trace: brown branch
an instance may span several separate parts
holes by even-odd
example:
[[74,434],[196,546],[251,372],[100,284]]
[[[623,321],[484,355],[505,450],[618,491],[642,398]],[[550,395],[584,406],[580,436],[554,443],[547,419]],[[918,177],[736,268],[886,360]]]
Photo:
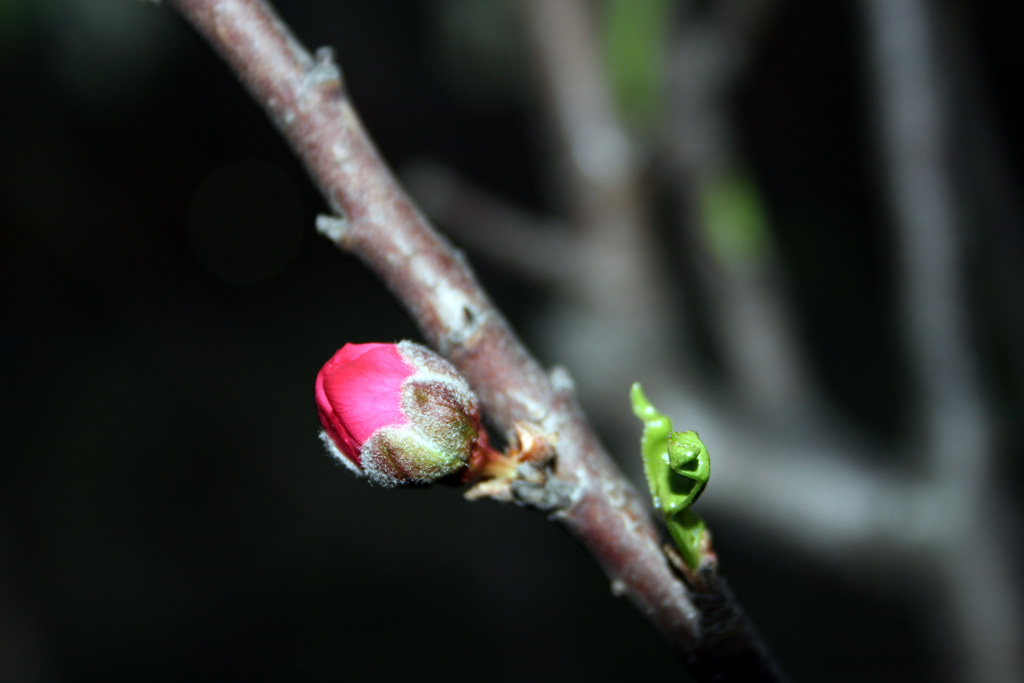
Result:
[[372,145],[342,89],[340,75],[326,50],[313,59],[262,0],[173,0],[169,2],[227,62],[284,135],[336,212],[345,218],[321,220],[321,229],[368,264],[405,304],[431,344],[450,357],[478,391],[490,419],[507,432],[523,420],[557,436],[557,464],[545,501],[552,513],[592,553],[611,580],[614,593],[626,596],[703,677],[777,680],[779,676],[746,619],[717,580],[712,594],[700,598],[713,604],[703,619],[682,582],[674,576],[659,546],[658,535],[631,486],[606,455],[576,404],[567,374],[557,372],[550,378],[528,354],[479,286],[463,259],[432,229],[402,191]]

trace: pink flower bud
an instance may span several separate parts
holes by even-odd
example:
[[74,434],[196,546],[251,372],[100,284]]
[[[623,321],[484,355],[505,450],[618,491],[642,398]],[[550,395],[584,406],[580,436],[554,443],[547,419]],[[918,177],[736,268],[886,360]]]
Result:
[[428,349],[412,342],[404,341],[397,344],[346,344],[323,366],[316,378],[316,402],[323,431],[320,437],[332,455],[358,473],[367,475],[374,482],[386,486],[409,482],[431,482],[462,469],[482,451],[491,452],[481,427],[478,400],[466,382],[450,363]]

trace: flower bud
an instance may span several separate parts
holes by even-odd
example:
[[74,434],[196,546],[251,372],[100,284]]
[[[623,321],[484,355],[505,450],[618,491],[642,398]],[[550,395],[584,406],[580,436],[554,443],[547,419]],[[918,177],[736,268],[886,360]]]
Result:
[[460,470],[480,451],[489,451],[486,435],[481,428],[478,400],[467,383],[449,362],[423,346],[407,341],[396,343],[345,344],[323,367],[316,377],[316,402],[323,430],[320,437],[332,455],[355,471],[384,486],[413,482],[431,482]]

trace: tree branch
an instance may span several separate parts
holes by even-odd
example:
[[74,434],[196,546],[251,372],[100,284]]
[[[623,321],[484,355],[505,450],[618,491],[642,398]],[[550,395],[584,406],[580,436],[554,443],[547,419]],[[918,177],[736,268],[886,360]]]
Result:
[[628,349],[643,345],[650,357],[664,359],[674,352],[690,348],[686,328],[678,324],[679,301],[669,302],[666,274],[657,254],[633,142],[618,118],[604,72],[593,13],[585,0],[517,0],[522,26],[529,43],[552,149],[552,165],[559,170],[558,185],[565,200],[566,220],[579,245],[574,272],[580,275],[570,293],[583,302],[579,316],[603,323],[598,335],[581,325],[556,328],[555,341],[562,348],[577,348],[593,343],[596,336],[604,348],[612,350],[625,375],[631,372]]
[[[934,499],[953,511],[942,525],[944,547],[935,548],[938,568],[967,658],[961,677],[972,680],[1019,680],[1024,669],[1021,643],[1020,596],[1009,571],[1005,548],[1011,544],[990,521],[998,518],[992,493],[994,442],[986,398],[968,331],[970,323],[957,225],[957,193],[952,179],[943,84],[936,58],[937,48],[931,4],[922,0],[863,0],[881,146],[888,178],[898,243],[902,311],[909,361],[920,389],[922,414],[917,416],[927,473],[935,488]],[[969,566],[962,561],[963,552],[973,559]]]
[[[905,322],[910,361],[922,391],[925,416],[924,436],[932,457],[933,476],[954,476],[960,488],[977,489],[987,469],[991,451],[989,429],[983,410],[984,401],[967,332],[969,328],[956,224],[955,192],[950,176],[941,90],[933,58],[931,21],[926,3],[916,0],[865,0],[864,5],[872,40],[868,41],[872,61],[883,160],[890,180],[890,198],[895,213],[900,261],[902,318]],[[966,451],[974,453],[970,461],[961,456]]]
[[479,286],[463,259],[429,226],[392,177],[367,136],[342,89],[339,72],[324,49],[313,59],[262,0],[174,0],[170,3],[228,63],[292,146],[333,208],[344,219],[320,221],[323,228],[339,245],[367,263],[405,304],[430,343],[452,359],[479,393],[489,419],[508,432],[518,422],[531,422],[557,438],[557,465],[548,490],[555,504],[553,514],[592,553],[611,580],[613,591],[628,598],[694,667],[708,677],[742,675],[748,680],[778,680],[778,674],[747,621],[720,584],[712,596],[723,600],[729,609],[708,611],[708,617],[726,619],[718,624],[701,617],[686,589],[669,568],[645,506],[603,450],[577,406],[567,374],[558,371],[550,378],[525,350]]
[[719,0],[705,14],[691,12],[677,34],[669,65],[670,124],[665,131],[665,143],[681,203],[682,222],[688,247],[700,251],[702,257],[693,259],[704,295],[710,300],[709,320],[733,390],[740,396],[747,411],[777,420],[790,420],[808,405],[821,404],[821,395],[801,348],[794,308],[789,298],[765,208],[736,143],[730,106],[739,78],[753,51],[754,40],[778,5],[774,0],[745,1]]
[[530,280],[562,290],[568,289],[577,274],[575,251],[583,246],[562,225],[551,219],[544,219],[505,203],[461,177],[454,171],[435,163],[423,162],[402,170],[403,180],[420,207],[457,243],[472,252],[477,252]]

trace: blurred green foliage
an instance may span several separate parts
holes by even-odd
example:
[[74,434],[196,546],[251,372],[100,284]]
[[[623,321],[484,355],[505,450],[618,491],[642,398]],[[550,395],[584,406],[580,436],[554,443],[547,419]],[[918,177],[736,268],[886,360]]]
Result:
[[645,0],[641,2],[630,0],[607,0],[604,4],[603,31],[603,44],[609,78],[620,113],[631,128],[640,134],[649,133],[657,128],[664,110],[665,93],[663,71],[671,33],[673,0]]
[[703,231],[704,240],[715,259],[724,267],[738,267],[752,265],[764,257],[768,244],[763,203],[753,180],[748,174],[737,171],[729,171],[720,174],[707,184],[701,196],[701,217],[700,226]]

